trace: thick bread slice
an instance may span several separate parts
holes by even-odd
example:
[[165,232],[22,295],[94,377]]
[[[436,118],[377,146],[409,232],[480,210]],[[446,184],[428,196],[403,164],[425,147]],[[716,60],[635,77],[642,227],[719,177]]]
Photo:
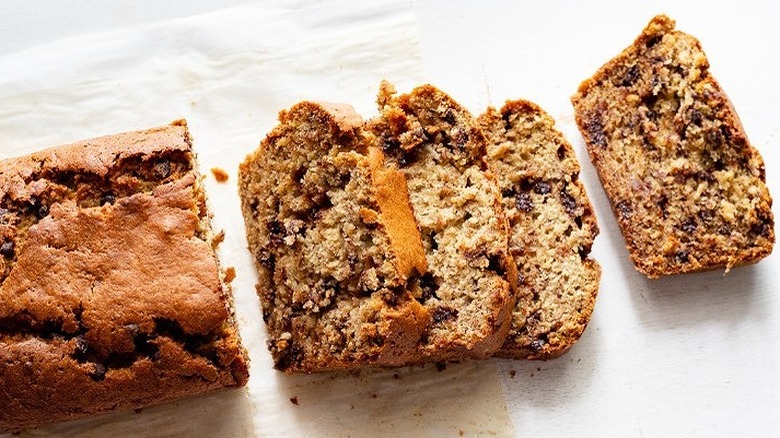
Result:
[[249,244],[259,271],[258,291],[269,336],[268,344],[277,368],[288,372],[308,372],[369,366],[391,366],[420,361],[418,343],[430,319],[428,311],[406,291],[407,278],[420,276],[427,269],[419,234],[413,220],[404,177],[397,171],[384,169],[381,151],[368,148],[361,129],[362,120],[350,107],[302,102],[279,115],[280,124],[269,133],[258,149],[241,164],[239,188]]
[[518,302],[513,312],[512,325],[498,356],[522,359],[550,359],[565,353],[581,336],[589,321],[598,291],[601,271],[599,266],[589,255],[598,228],[591,204],[579,177],[580,167],[572,149],[561,133],[554,128],[554,120],[538,106],[528,101],[508,101],[499,112],[492,108],[479,117],[479,123],[488,139],[488,162],[497,177],[511,231],[509,249],[518,270]]
[[485,160],[486,141],[471,114],[444,93],[429,85],[420,86],[407,95],[394,96],[393,87],[384,81],[379,96],[380,116],[370,122],[369,128],[375,135],[375,144],[386,152],[388,168],[400,168],[406,177],[416,221],[421,233],[429,271],[410,284],[410,289],[432,316],[432,325],[423,338],[421,349],[427,360],[455,360],[468,357],[482,358],[492,355],[502,344],[508,332],[514,300],[515,269],[508,252],[508,227],[503,211],[499,190]]
[[771,200],[765,181],[764,164],[760,155],[750,144],[736,113],[717,81],[711,76],[707,59],[698,40],[674,29],[674,21],[665,16],[656,16],[633,44],[605,65],[591,78],[583,82],[572,99],[577,121],[623,234],[631,258],[639,271],[651,277],[723,267],[728,271],[731,267],[755,262],[772,252],[775,237]]

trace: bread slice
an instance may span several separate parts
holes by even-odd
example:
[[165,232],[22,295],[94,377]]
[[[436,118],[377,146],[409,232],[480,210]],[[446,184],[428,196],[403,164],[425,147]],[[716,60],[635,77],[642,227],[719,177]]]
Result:
[[496,174],[511,232],[509,248],[518,272],[518,300],[513,312],[511,329],[497,356],[521,359],[550,359],[565,353],[581,336],[589,321],[598,291],[601,271],[599,266],[589,255],[598,228],[591,204],[579,177],[580,166],[570,145],[554,126],[554,120],[534,103],[522,100],[508,101],[499,111],[489,108],[478,120],[488,140],[487,153],[489,166]]
[[369,148],[361,129],[362,119],[348,106],[302,102],[279,114],[280,124],[269,133],[258,149],[240,165],[239,188],[249,245],[259,271],[258,291],[269,336],[268,344],[277,369],[289,372],[307,372],[375,366],[391,366],[420,361],[418,343],[430,319],[429,312],[406,291],[407,280],[426,272],[426,262],[419,234],[414,223],[404,178],[400,172],[383,168],[382,151]]
[[423,85],[404,95],[395,96],[393,86],[383,81],[378,101],[381,114],[369,123],[369,128],[375,135],[375,144],[386,152],[388,168],[401,170],[407,179],[414,215],[422,237],[429,271],[410,283],[410,290],[431,315],[432,322],[421,343],[422,354],[429,360],[455,360],[468,357],[482,358],[492,355],[502,344],[508,332],[514,300],[515,269],[508,252],[508,227],[503,211],[499,190],[485,160],[486,141],[470,113],[444,93],[430,85]]
[[675,21],[661,15],[654,18],[632,45],[606,64],[591,78],[583,82],[572,99],[577,121],[623,234],[631,258],[639,271],[651,277],[724,267],[727,271],[734,266],[756,262],[772,252],[775,237],[770,195],[766,186],[764,164],[760,155],[750,144],[734,109],[720,86],[710,73],[708,61],[698,41],[693,37],[674,29]]

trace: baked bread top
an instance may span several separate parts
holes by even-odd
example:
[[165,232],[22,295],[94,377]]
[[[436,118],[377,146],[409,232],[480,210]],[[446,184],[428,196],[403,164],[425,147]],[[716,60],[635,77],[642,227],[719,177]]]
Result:
[[697,39],[675,29],[674,21],[661,14],[652,20],[633,44],[598,70],[594,76],[582,83],[572,99],[577,121],[623,234],[631,258],[639,271],[651,277],[724,267],[728,271],[731,267],[757,261],[772,252],[775,237],[770,195],[766,186],[764,164],[760,155],[750,144],[735,111],[721,87],[710,72],[708,60]]
[[240,192],[250,248],[259,269],[258,289],[269,334],[269,346],[277,369],[289,372],[305,372],[373,366],[393,366],[419,361],[418,342],[430,319],[429,313],[406,291],[407,281],[426,272],[426,262],[418,232],[411,213],[405,180],[399,172],[383,168],[382,152],[371,147],[363,134],[361,118],[348,106],[302,102],[279,114],[279,123],[240,167]]
[[185,122],[177,122],[171,126],[98,138],[0,162],[0,231],[2,238],[0,305],[0,404],[0,430],[13,430],[109,410],[135,408],[219,387],[244,385],[248,377],[247,360],[233,322],[230,296],[220,281],[219,265],[212,246],[204,195],[200,184]]
[[431,314],[432,322],[422,341],[422,352],[428,360],[454,360],[467,357],[483,358],[492,355],[502,344],[509,328],[511,311],[515,303],[514,290],[517,273],[508,252],[508,228],[496,182],[485,159],[486,141],[472,115],[446,94],[430,85],[419,86],[407,94],[397,95],[390,84],[383,82],[379,96],[380,115],[368,123],[368,129],[375,135],[374,144],[386,153],[386,167],[400,170],[406,177],[415,219],[420,230],[429,271],[410,282],[410,290]]
[[497,356],[521,359],[550,359],[565,353],[580,337],[589,322],[599,287],[601,268],[589,255],[598,228],[592,206],[579,177],[580,168],[571,146],[555,128],[555,121],[534,103],[522,100],[509,101],[499,110],[490,108],[479,117],[479,123],[488,140],[487,155],[490,167],[496,174],[510,228],[509,249],[518,270],[518,300],[513,312],[511,329]]

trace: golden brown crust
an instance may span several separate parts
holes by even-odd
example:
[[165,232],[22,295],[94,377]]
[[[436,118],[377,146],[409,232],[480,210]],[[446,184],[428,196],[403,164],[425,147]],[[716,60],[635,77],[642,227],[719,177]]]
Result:
[[497,178],[510,228],[509,249],[518,270],[518,300],[513,312],[511,329],[497,356],[521,359],[551,359],[564,353],[579,339],[591,316],[599,286],[600,266],[588,256],[598,229],[592,206],[579,177],[580,168],[571,146],[555,128],[553,119],[534,103],[522,100],[507,101],[500,111],[490,107],[478,120],[488,140],[487,159]]
[[765,183],[764,163],[758,151],[751,146],[733,106],[718,83],[709,72],[709,64],[698,40],[674,28],[674,21],[665,16],[656,16],[632,45],[606,64],[591,78],[583,82],[572,99],[577,121],[619,224],[632,260],[639,271],[651,277],[725,267],[727,272],[732,267],[755,262],[771,253],[775,241],[771,198]]
[[430,315],[405,289],[408,277],[425,272],[425,261],[418,231],[412,219],[405,181],[400,173],[383,170],[381,151],[369,148],[360,117],[348,106],[302,102],[280,113],[280,123],[263,141],[260,147],[243,162],[240,168],[240,192],[248,239],[260,274],[258,288],[269,333],[269,345],[276,367],[289,373],[361,368],[368,366],[393,366],[419,362],[419,341],[430,320]]
[[378,210],[392,248],[395,252],[394,258],[398,266],[399,271],[407,278],[416,270],[416,275],[427,272],[427,263],[419,233],[414,220],[405,177],[397,170],[384,168],[384,159],[382,151],[372,146],[369,150],[369,158],[374,169],[375,193],[375,198],[378,205]]
[[247,359],[232,321],[229,296],[220,283],[218,262],[208,239],[204,194],[199,186],[186,125],[180,122],[173,126],[94,139],[0,162],[0,191],[3,205],[0,226],[5,244],[14,243],[3,255],[0,316],[0,406],[0,431],[15,430],[111,410],[138,408],[186,395],[247,383]]

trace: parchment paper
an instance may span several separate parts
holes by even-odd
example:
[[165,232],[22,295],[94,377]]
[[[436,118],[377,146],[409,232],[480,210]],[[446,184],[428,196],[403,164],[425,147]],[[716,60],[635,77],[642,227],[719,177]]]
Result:
[[[513,432],[495,366],[491,361],[450,365],[442,372],[433,367],[364,372],[359,375],[330,374],[289,377],[272,370],[254,286],[256,277],[245,239],[236,186],[237,165],[275,123],[277,112],[304,98],[352,103],[365,118],[375,114],[374,100],[380,79],[387,78],[404,90],[423,81],[413,11],[408,3],[351,1],[303,7],[297,2],[238,8],[172,21],[164,21],[67,39],[0,58],[0,156],[7,157],[86,138],[165,124],[177,118],[187,118],[206,183],[216,229],[225,229],[226,239],[219,249],[223,265],[237,268],[233,289],[242,337],[251,357],[251,377],[247,388],[191,398],[134,412],[114,414],[27,431],[23,436],[348,436],[510,436]],[[210,174],[211,167],[222,167],[231,176],[227,183],[218,184]]]

